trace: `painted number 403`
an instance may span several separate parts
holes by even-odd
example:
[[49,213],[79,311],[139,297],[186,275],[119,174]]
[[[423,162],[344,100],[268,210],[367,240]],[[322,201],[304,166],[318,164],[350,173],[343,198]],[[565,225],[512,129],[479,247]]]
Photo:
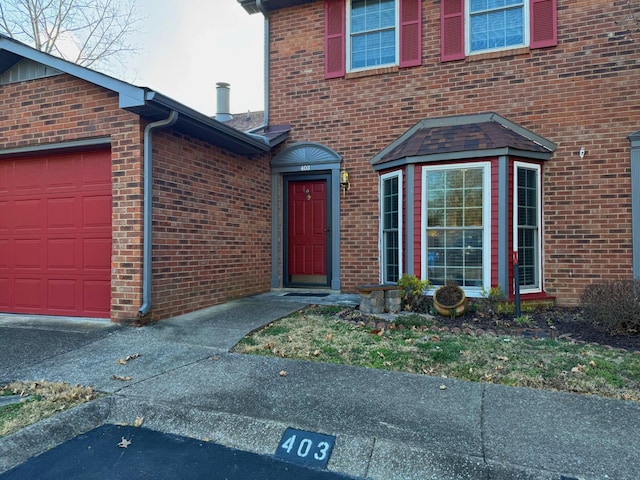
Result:
[[300,167],[300,171],[309,171],[311,170],[311,166],[307,164],[308,165],[301,165]]
[[335,441],[335,437],[321,434],[288,428],[285,432],[278,447],[277,456],[294,463],[324,467],[327,463],[331,454]]

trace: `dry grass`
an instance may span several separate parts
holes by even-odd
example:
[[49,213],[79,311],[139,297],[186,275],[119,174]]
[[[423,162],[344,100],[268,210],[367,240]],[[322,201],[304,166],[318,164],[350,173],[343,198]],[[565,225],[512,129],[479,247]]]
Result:
[[5,436],[33,423],[62,411],[91,400],[97,397],[97,393],[91,387],[75,386],[60,382],[16,382],[0,387],[0,395],[21,395],[21,402],[0,407],[0,437]]
[[432,319],[415,315],[403,319],[406,328],[379,329],[343,320],[345,314],[344,310],[330,307],[311,307],[269,325],[242,340],[235,348],[236,352],[351,365],[455,378],[463,380],[573,392],[619,399],[640,401],[640,355],[608,347],[582,345],[563,340],[543,340],[504,336],[454,334],[442,331]]

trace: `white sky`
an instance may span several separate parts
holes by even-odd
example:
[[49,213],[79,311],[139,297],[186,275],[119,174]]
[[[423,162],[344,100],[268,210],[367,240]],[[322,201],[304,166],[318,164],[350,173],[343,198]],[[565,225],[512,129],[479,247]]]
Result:
[[216,82],[225,82],[231,84],[230,107],[232,114],[264,109],[264,72],[263,67],[264,19],[261,14],[249,15],[236,0],[136,0],[141,14],[145,19],[136,40],[141,52],[128,62],[129,71],[124,80],[133,84],[150,88],[210,116],[214,115],[216,110]]

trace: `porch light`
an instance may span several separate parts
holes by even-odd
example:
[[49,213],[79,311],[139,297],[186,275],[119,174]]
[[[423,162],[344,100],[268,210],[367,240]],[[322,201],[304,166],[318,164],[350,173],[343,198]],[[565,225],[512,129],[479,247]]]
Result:
[[350,190],[349,174],[345,167],[344,166],[342,170],[340,173],[340,184],[343,190],[343,191]]

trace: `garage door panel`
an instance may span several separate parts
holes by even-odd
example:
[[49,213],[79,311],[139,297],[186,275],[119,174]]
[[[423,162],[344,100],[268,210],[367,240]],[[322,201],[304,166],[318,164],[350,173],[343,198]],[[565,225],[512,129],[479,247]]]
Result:
[[106,195],[101,196],[92,196],[83,198],[83,226],[86,228],[97,227],[101,228],[111,225],[112,209],[112,204],[111,197]]
[[43,283],[42,279],[32,278],[16,278],[14,282],[14,300],[15,306],[19,309],[17,313],[24,313],[25,309],[28,311],[40,310],[43,306],[43,293],[42,289]]
[[4,193],[5,194],[9,192],[9,172],[13,167],[12,163],[8,162],[0,162],[0,195]]
[[0,239],[0,272],[3,272],[9,269],[10,265],[10,260],[13,258],[10,255],[10,245],[8,240],[4,239]]
[[83,253],[84,251],[83,262],[83,268],[89,270],[110,270],[111,266],[111,243],[110,239],[90,239],[84,239]]
[[0,292],[0,312],[109,317],[111,298],[112,203],[111,192],[111,168],[110,151],[0,160]]
[[0,277],[0,309],[7,309],[9,306],[9,295],[11,290],[10,285],[9,279],[5,277]]
[[42,201],[38,199],[31,199],[25,200],[16,201],[13,206],[14,215],[13,218],[13,225],[16,231],[26,231],[41,230],[43,226],[40,213]]
[[40,270],[44,260],[41,254],[41,241],[38,239],[16,239],[14,242],[14,267],[16,271],[23,270]]
[[110,290],[110,282],[100,281],[86,281],[83,286],[83,290],[85,311],[96,316],[108,315],[110,308],[110,302],[104,300],[109,298]]
[[0,233],[5,234],[9,231],[9,201],[0,201]]
[[57,238],[55,239],[49,239],[47,243],[47,268],[49,271],[54,270],[71,270],[75,271],[78,267],[75,254],[76,240],[72,238],[66,239]]
[[58,280],[54,279],[48,281],[47,289],[48,305],[50,313],[56,312],[60,314],[64,314],[68,312],[74,312],[78,303],[77,299],[76,290],[78,287],[78,280],[66,279]]
[[48,229],[56,228],[57,229],[70,229],[75,230],[76,226],[76,205],[78,200],[72,197],[70,198],[56,198],[48,199],[47,204],[47,225]]
[[89,160],[85,157],[83,160],[84,163],[83,168],[82,185],[85,190],[90,191],[94,187],[98,187],[102,189],[106,187],[110,188],[111,184],[111,171],[110,152],[95,152],[91,159]]
[[39,159],[23,159],[14,162],[13,178],[11,182],[13,193],[18,195],[31,194],[41,194],[46,176],[47,164]]

